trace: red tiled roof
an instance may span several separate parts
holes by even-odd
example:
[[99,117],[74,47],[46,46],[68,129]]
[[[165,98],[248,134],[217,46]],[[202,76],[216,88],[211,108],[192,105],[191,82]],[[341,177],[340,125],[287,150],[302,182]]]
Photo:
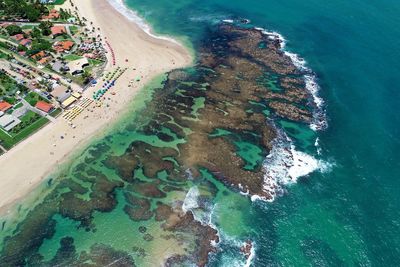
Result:
[[24,46],[26,46],[32,43],[33,42],[29,39],[24,39],[20,41],[20,44]]
[[53,105],[50,104],[43,101],[38,101],[35,106],[38,109],[43,111],[47,113],[53,108]]
[[49,15],[44,15],[43,14],[42,19],[56,19],[60,17],[60,15],[58,11],[54,9],[52,9],[49,13]]
[[67,41],[62,41],[58,42],[54,45],[54,49],[58,51],[59,52],[68,51],[74,46],[74,42],[69,40],[65,40]]
[[55,26],[51,27],[52,36],[53,35],[59,35],[67,32],[66,31],[66,30],[64,26]]
[[1,111],[5,112],[11,108],[12,108],[12,105],[5,101],[0,101],[0,111]]
[[44,57],[45,56],[45,52],[43,51],[42,51],[38,52],[38,53],[31,56],[31,58],[36,59],[34,60],[38,60]]
[[51,59],[50,57],[45,57],[39,60],[38,61],[39,64],[44,65],[48,63]]
[[17,34],[11,37],[17,41],[21,41],[20,40],[24,39],[24,35],[22,34]]

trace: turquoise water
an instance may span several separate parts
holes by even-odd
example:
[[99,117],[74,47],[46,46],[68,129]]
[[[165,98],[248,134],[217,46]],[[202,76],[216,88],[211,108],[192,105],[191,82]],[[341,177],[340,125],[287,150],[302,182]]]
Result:
[[[314,173],[290,187],[289,193],[270,204],[260,203],[253,204],[247,223],[256,239],[257,247],[255,266],[275,265],[298,266],[312,265],[321,266],[355,265],[370,266],[400,266],[400,173],[399,152],[400,116],[398,110],[400,95],[398,88],[400,81],[400,5],[398,1],[388,0],[378,1],[327,1],[309,0],[266,1],[207,0],[199,1],[189,0],[171,1],[127,0],[128,5],[134,8],[161,33],[187,37],[195,45],[205,33],[204,25],[231,17],[249,18],[254,25],[277,31],[288,40],[288,49],[301,55],[317,75],[322,89],[320,93],[326,102],[329,128],[319,134],[323,156],[336,164],[329,173]],[[215,260],[213,264],[218,265],[223,261],[222,256]]]
[[[173,232],[163,229],[164,221],[155,219],[152,213],[160,205],[173,205],[187,198],[187,192],[197,192],[200,206],[192,208],[196,217],[211,223],[218,229],[221,240],[218,251],[210,255],[209,266],[242,266],[246,262],[239,250],[244,241],[249,239],[254,242],[255,254],[251,266],[400,266],[399,132],[400,118],[396,109],[399,103],[397,89],[399,82],[400,6],[397,2],[385,0],[378,4],[371,1],[284,1],[186,0],[172,1],[128,0],[127,4],[138,11],[160,33],[177,36],[196,49],[208,35],[208,26],[229,18],[247,18],[256,26],[279,32],[286,38],[288,49],[304,57],[317,76],[326,105],[329,128],[316,134],[305,125],[282,120],[276,123],[292,138],[297,149],[315,155],[314,137],[319,137],[321,152],[320,158],[331,164],[330,171],[312,173],[286,188],[286,193],[271,202],[251,202],[249,198],[231,190],[205,169],[200,170],[200,180],[181,180],[176,153],[193,129],[185,127],[185,122],[198,122],[206,100],[203,96],[193,98],[190,92],[206,90],[207,84],[196,84],[196,71],[188,69],[194,79],[177,83],[175,93],[152,89],[162,88],[162,79],[155,80],[137,99],[133,106],[141,105],[131,112],[105,137],[84,150],[50,187],[50,192],[15,229],[4,220],[0,234],[0,260],[23,263],[28,262],[28,266],[77,266],[77,262],[102,266],[115,261],[130,266],[131,258],[140,266],[158,266],[163,257],[175,253],[196,254],[198,228],[190,226]],[[240,134],[216,128],[209,138],[222,137],[230,142],[244,162],[243,168],[251,170],[260,164],[265,156],[253,139],[243,140]],[[161,111],[166,102],[186,99],[188,101],[171,105],[188,110],[182,118],[171,116],[168,109]],[[263,103],[251,102],[247,113],[259,109],[268,117],[273,113]],[[276,91],[274,77],[266,76],[268,86]]]

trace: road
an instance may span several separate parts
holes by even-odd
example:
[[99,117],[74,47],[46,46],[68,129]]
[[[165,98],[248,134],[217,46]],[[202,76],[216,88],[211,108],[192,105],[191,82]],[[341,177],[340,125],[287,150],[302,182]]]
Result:
[[[82,87],[74,82],[70,83],[67,80],[67,79],[60,75],[52,71],[45,69],[40,69],[40,68],[36,66],[36,64],[29,60],[12,51],[5,49],[1,47],[0,51],[7,54],[11,53],[17,60],[33,68],[38,72],[42,72],[58,79],[65,85],[69,85],[75,91],[82,91]],[[16,44],[8,40],[1,37],[0,36],[0,41],[2,41],[10,44],[14,46],[16,46]]]

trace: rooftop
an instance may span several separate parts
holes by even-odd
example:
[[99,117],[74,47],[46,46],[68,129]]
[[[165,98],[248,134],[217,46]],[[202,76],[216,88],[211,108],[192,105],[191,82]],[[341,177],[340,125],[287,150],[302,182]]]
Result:
[[2,113],[0,116],[0,126],[6,130],[7,131],[9,131],[21,122],[19,119],[14,116],[7,114]]
[[68,88],[62,85],[58,85],[60,86],[55,87],[51,93],[51,95],[55,98],[60,102],[62,102],[70,96],[71,94],[72,93],[68,92]]
[[21,45],[26,46],[32,43],[33,42],[29,39],[22,39],[20,42]]
[[51,31],[53,36],[58,35],[65,33],[66,33],[66,30],[64,26],[53,26],[52,28],[51,26]]
[[38,109],[47,113],[51,111],[53,109],[53,105],[50,104],[43,101],[38,101],[35,106]]
[[69,62],[68,65],[70,72],[70,73],[74,75],[75,74],[83,72],[83,68],[89,65],[89,62],[87,58],[81,58],[81,59]]
[[54,49],[58,51],[59,52],[68,51],[74,46],[74,42],[69,40],[65,40],[67,41],[61,41],[57,42],[53,45]]
[[17,41],[21,41],[20,40],[24,39],[24,35],[22,34],[17,34],[11,37]]
[[11,108],[12,108],[12,105],[9,103],[5,101],[0,101],[0,111],[5,112]]

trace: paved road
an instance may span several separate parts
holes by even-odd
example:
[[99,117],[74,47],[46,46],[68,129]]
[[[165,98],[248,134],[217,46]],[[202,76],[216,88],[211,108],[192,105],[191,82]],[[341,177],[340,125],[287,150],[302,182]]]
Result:
[[[39,72],[43,72],[53,77],[57,78],[65,84],[71,86],[74,91],[81,91],[82,87],[79,85],[73,82],[72,83],[68,83],[67,79],[60,75],[52,71],[46,70],[48,69],[41,69],[37,67],[34,63],[16,53],[6,49],[2,48],[0,48],[0,50],[4,52],[5,53],[12,53],[15,58],[19,61],[33,68]],[[0,36],[0,41],[6,42],[15,46],[16,44],[8,40],[1,37]]]

